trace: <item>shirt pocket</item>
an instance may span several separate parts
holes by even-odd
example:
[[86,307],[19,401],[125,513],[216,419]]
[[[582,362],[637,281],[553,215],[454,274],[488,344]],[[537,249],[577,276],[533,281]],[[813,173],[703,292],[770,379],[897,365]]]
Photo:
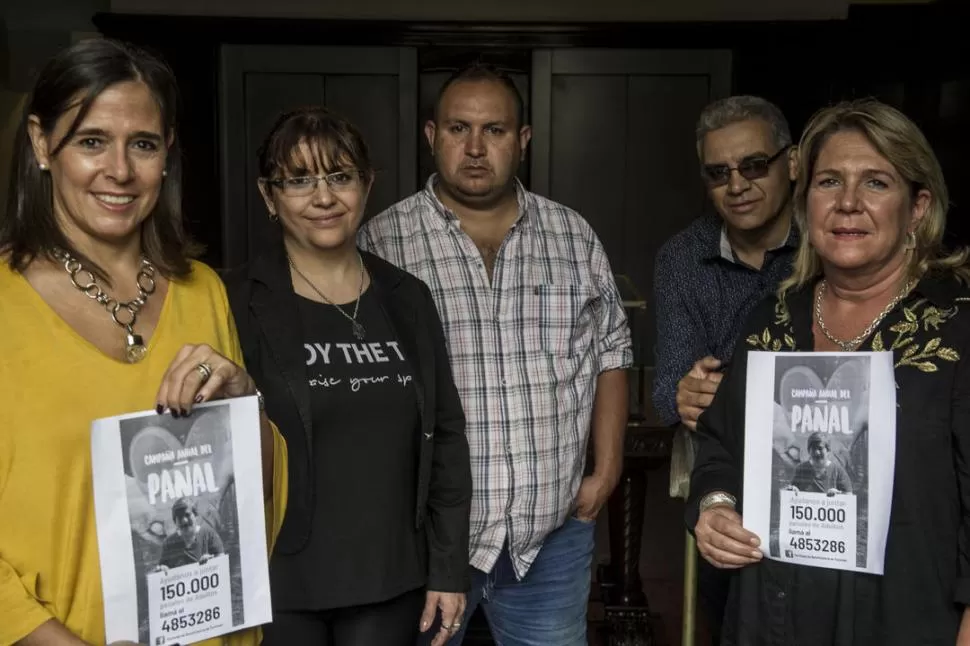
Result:
[[535,344],[544,352],[561,357],[572,357],[586,353],[592,337],[593,306],[596,300],[596,292],[590,284],[543,284],[532,287],[528,302],[528,318],[536,322],[532,334]]

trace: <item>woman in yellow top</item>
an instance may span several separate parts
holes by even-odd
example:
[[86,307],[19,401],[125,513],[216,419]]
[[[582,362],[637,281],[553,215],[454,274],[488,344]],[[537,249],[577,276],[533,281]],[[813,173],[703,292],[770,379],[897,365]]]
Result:
[[[167,66],[148,55],[105,39],[81,42],[55,56],[42,71],[27,104],[16,142],[10,203],[0,218],[0,533],[0,646],[105,644],[105,630],[93,500],[89,429],[92,419],[155,408],[177,416],[190,415],[193,404],[213,399],[257,394],[254,383],[243,368],[237,337],[222,283],[211,269],[192,260],[180,213],[180,154],[174,129],[176,84]],[[263,472],[269,541],[274,540],[283,518],[286,490],[286,447],[263,413],[261,417]],[[257,629],[206,643],[240,645],[258,644]]]

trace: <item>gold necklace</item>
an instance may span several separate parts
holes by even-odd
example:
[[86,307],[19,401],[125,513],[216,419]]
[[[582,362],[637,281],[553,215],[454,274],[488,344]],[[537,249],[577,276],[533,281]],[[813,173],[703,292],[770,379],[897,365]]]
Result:
[[893,299],[871,322],[860,334],[847,341],[842,340],[834,336],[825,325],[823,318],[821,305],[823,296],[827,287],[827,282],[824,278],[820,283],[815,302],[815,315],[819,328],[827,339],[840,347],[844,352],[854,351],[865,339],[869,337],[879,324],[917,284],[918,280],[914,278],[907,282],[900,291]]
[[365,273],[362,255],[358,254],[360,269],[360,278],[358,294],[352,315],[347,314],[340,306],[325,296],[296,266],[287,253],[287,259],[291,267],[320,297],[325,302],[333,306],[346,318],[352,323],[353,336],[359,340],[363,340],[366,334],[366,330],[362,324],[356,320],[358,312],[364,284]]
[[[81,262],[63,249],[54,248],[54,257],[62,262],[74,286],[83,293],[103,306],[109,313],[113,321],[125,330],[125,356],[128,363],[138,363],[148,354],[142,336],[135,333],[133,327],[136,321],[138,312],[143,308],[156,287],[155,275],[156,270],[153,264],[146,258],[142,256],[140,268],[136,276],[136,284],[139,293],[137,297],[127,302],[121,302],[107,294],[98,283],[94,274],[83,266]],[[119,317],[120,312],[128,313]]]

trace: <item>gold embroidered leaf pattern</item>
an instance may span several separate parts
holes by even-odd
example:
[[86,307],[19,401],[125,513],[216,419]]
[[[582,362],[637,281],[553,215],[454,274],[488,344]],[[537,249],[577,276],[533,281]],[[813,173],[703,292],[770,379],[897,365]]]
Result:
[[781,300],[776,303],[774,308],[776,317],[775,320],[775,325],[780,326],[786,326],[790,323],[791,319],[790,313],[787,307],[787,302]]
[[944,347],[940,347],[936,352],[936,356],[941,359],[948,361],[955,362],[960,360],[960,356],[958,352],[952,348]]
[[952,348],[943,346],[941,337],[930,338],[920,350],[921,341],[914,337],[921,329],[928,332],[931,328],[935,331],[959,312],[957,306],[943,309],[930,305],[926,299],[920,299],[910,307],[902,308],[904,320],[897,322],[888,329],[897,334],[891,346],[893,350],[902,350],[902,354],[894,367],[911,366],[925,373],[933,373],[939,370],[938,360],[953,362],[960,360],[959,353]]
[[745,340],[748,345],[764,351],[779,352],[784,348],[791,350],[797,350],[793,331],[790,325],[791,318],[788,312],[787,304],[782,301],[775,304],[776,320],[764,329],[761,334],[750,334]]
[[914,340],[911,336],[903,338],[903,337],[898,336],[893,342],[890,349],[895,350],[900,349],[908,345],[913,344]]
[[905,321],[901,321],[890,327],[890,331],[895,332],[898,334],[902,334],[915,333],[919,328],[918,323]]
[[782,347],[782,343],[781,339],[773,338],[769,329],[766,327],[761,336],[753,334],[746,338],[746,342],[750,345],[761,350],[766,351],[779,352]]
[[928,332],[931,326],[935,331],[938,331],[939,325],[943,322],[942,314],[938,308],[931,306],[924,309],[921,316],[924,326],[924,330]]
[[873,351],[885,351],[884,343],[882,337],[881,332],[877,331],[874,336],[872,342],[871,346]]

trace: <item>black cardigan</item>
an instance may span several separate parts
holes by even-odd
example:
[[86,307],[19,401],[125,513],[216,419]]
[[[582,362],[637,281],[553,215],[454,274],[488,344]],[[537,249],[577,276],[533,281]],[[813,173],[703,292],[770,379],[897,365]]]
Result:
[[[883,576],[788,564],[767,559],[740,569],[732,588],[724,623],[722,644],[777,646],[953,646],[964,609],[970,605],[970,290],[950,276],[926,275],[907,298],[882,321],[860,350],[893,350],[897,402],[895,466],[891,513]],[[700,417],[697,427],[698,450],[686,510],[687,526],[693,533],[702,496],[720,490],[736,495],[742,514],[747,363],[748,350],[810,351],[814,348],[812,284],[787,295],[788,313],[776,308],[777,299],[771,296],[754,310],[738,343],[732,363],[710,407]]]
[[[451,371],[442,325],[429,289],[422,281],[372,254],[360,252],[371,278],[371,289],[391,323],[413,371],[420,418],[419,466],[415,525],[426,527],[429,549],[428,590],[464,593],[469,587],[468,563],[469,519],[472,489],[468,444],[465,435],[465,417]],[[302,338],[297,300],[281,243],[247,265],[227,272],[224,277],[247,368],[265,398],[267,412],[287,441],[289,451],[289,493],[287,511],[275,550],[289,555],[303,550],[308,542],[315,507],[314,466],[311,461],[312,429],[311,401],[301,344],[294,341]]]

